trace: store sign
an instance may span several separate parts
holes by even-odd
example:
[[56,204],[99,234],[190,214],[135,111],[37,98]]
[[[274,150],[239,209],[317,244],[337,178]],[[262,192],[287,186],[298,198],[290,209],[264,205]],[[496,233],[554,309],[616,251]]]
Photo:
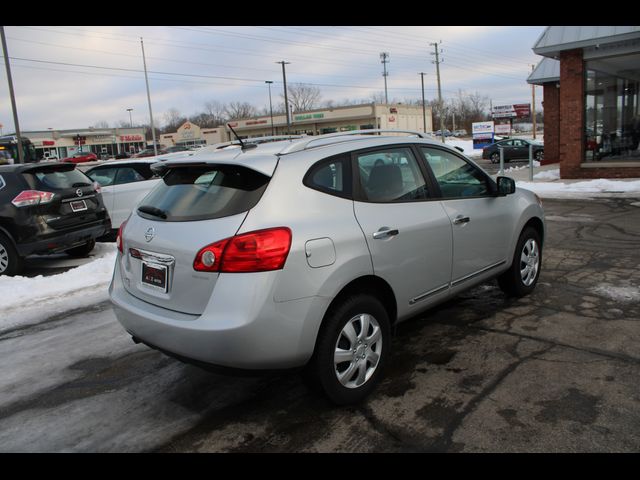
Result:
[[252,125],[267,124],[267,120],[256,120],[254,121],[246,121],[246,124],[247,126]]
[[316,114],[311,114],[299,115],[295,116],[294,119],[295,121],[299,121],[313,119],[320,119],[324,118],[324,113],[314,113]]
[[394,123],[396,121],[396,117],[392,115],[393,116],[388,117],[388,121],[391,123]]
[[494,106],[492,112],[492,118],[514,118],[529,117],[531,114],[530,104],[512,104],[510,105]]
[[494,122],[476,122],[472,124],[473,149],[481,149],[489,145],[494,142]]
[[121,135],[120,137],[120,141],[123,142],[139,142],[144,141],[144,139],[142,135]]
[[495,125],[495,134],[502,135],[509,135],[511,132],[511,125],[509,124],[497,124],[499,125]]

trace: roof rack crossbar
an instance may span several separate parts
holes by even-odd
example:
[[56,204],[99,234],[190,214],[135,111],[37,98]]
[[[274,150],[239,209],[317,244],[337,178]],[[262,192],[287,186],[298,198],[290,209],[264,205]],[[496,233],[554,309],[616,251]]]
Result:
[[[365,130],[355,130],[326,134],[318,136],[306,138],[300,142],[296,142],[282,150],[279,154],[286,154],[300,151],[350,140],[358,140],[349,138],[350,136],[387,133],[402,133],[408,136],[416,136],[420,138],[429,138],[431,137],[423,132],[407,130],[383,129],[367,129]],[[315,143],[320,143],[317,145],[312,145]]]

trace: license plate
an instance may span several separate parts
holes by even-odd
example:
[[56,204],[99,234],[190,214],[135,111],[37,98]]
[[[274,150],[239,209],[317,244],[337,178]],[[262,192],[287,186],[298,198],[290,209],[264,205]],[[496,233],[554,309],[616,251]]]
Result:
[[86,202],[83,200],[80,200],[76,201],[70,202],[70,205],[73,212],[85,211],[87,208]]
[[166,293],[167,291],[167,267],[163,265],[142,262],[142,281],[143,285],[147,286]]

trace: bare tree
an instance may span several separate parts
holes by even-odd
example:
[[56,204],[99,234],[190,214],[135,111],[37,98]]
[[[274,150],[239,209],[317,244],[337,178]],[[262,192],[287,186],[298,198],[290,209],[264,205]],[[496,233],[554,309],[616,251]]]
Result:
[[231,102],[225,106],[224,111],[227,118],[237,120],[251,118],[257,116],[257,109],[252,105],[247,102]]
[[[318,107],[321,97],[321,92],[319,88],[315,86],[301,83],[291,84],[288,88],[288,99],[295,111],[307,111]],[[284,100],[284,95],[280,94],[282,100]]]
[[109,128],[109,126],[108,122],[104,120],[100,120],[100,121],[95,122],[92,128]]
[[182,124],[189,120],[184,116],[177,109],[172,107],[164,115],[164,128],[162,128],[163,133],[171,132],[175,132]]

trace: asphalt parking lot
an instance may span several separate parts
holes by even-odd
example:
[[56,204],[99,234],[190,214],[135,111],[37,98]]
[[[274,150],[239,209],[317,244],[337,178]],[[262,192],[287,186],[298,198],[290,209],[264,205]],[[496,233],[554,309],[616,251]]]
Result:
[[[337,408],[308,389],[295,372],[251,377],[223,376],[185,365],[140,345],[134,345],[117,324],[108,303],[51,320],[41,326],[0,335],[0,352],[11,375],[0,384],[0,451],[293,452],[637,452],[640,448],[640,276],[638,269],[640,244],[640,198],[610,198],[593,200],[545,200],[547,231],[540,281],[533,295],[520,299],[506,299],[495,282],[486,283],[398,327],[384,382],[364,404]],[[29,368],[23,366],[39,357],[47,361]]]

